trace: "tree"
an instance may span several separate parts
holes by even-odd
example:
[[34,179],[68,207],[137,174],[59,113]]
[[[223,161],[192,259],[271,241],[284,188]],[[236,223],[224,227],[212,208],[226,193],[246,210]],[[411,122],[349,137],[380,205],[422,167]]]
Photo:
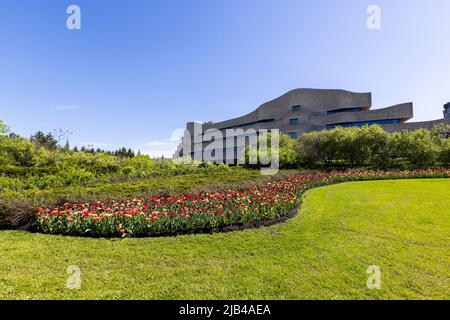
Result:
[[325,166],[329,167],[333,165],[335,161],[339,159],[341,148],[340,140],[342,139],[343,135],[345,129],[341,128],[337,128],[335,129],[326,131],[314,132],[312,134],[306,141],[312,145],[306,146],[306,150],[316,153],[315,158],[318,158]]
[[281,168],[297,168],[300,162],[299,157],[294,147],[295,145],[295,140],[292,140],[289,136],[285,134],[280,134],[279,155],[279,162]]
[[270,165],[279,165],[282,167],[291,167],[296,157],[295,151],[293,149],[293,143],[287,135],[283,135],[278,132],[266,132],[264,133],[260,133],[257,137],[248,135],[248,142],[245,147],[244,154],[245,165],[248,167],[266,167]]
[[378,165],[383,163],[387,160],[388,154],[386,151],[386,147],[389,134],[379,125],[366,126],[361,127],[354,127],[345,129],[343,128],[340,129],[340,135],[341,139],[338,140],[340,157],[345,162],[354,166],[361,166],[368,164]]
[[64,130],[60,128],[58,129],[53,129],[53,133],[52,135],[57,142],[58,144],[65,140],[64,139],[68,140],[69,136],[73,134],[74,133],[67,130]]
[[45,134],[45,133],[41,131],[37,131],[34,135],[31,136],[30,141],[38,148],[42,147],[47,149],[49,150],[53,150],[57,149],[58,145],[58,140],[54,137],[52,133]]
[[450,164],[450,139],[447,139],[443,141],[439,155],[439,159],[443,165],[449,166]]
[[400,157],[412,164],[418,166],[424,166],[433,165],[439,157],[439,146],[435,138],[430,130],[423,129],[419,129],[411,132],[406,130],[394,133],[391,137],[390,142],[390,148],[395,151],[394,157]]
[[433,135],[434,136],[438,138],[449,139],[450,139],[450,125],[442,123],[434,126],[433,127],[431,131]]
[[390,155],[387,147],[389,134],[379,126],[375,125],[373,126],[353,127],[349,128],[339,127],[328,131],[312,132],[302,135],[295,143],[294,148],[298,156],[299,162],[308,165],[312,165],[320,161],[326,166],[331,166],[338,162],[354,166],[361,166],[369,164],[374,165],[386,165],[388,159]]
[[67,138],[65,146],[64,145],[64,149],[67,151],[70,151],[70,146],[69,141]]
[[4,124],[2,120],[0,120],[0,135],[4,135],[5,134],[9,131],[9,127],[5,124]]
[[130,149],[125,149],[127,148],[123,147],[115,151],[114,152],[113,154],[118,157],[123,158],[134,158],[135,156],[135,155],[134,151]]
[[35,155],[35,148],[34,144],[24,138],[20,137],[16,139],[8,139],[1,148],[13,159],[14,159],[15,165],[24,166],[31,166],[33,163],[33,159]]
[[8,138],[11,139],[16,139],[20,137],[19,135],[13,132],[11,132],[8,134]]
[[6,149],[7,142],[8,139],[4,136],[8,131],[8,127],[4,124],[2,120],[0,120],[0,165],[8,165],[13,164],[14,160],[7,150]]

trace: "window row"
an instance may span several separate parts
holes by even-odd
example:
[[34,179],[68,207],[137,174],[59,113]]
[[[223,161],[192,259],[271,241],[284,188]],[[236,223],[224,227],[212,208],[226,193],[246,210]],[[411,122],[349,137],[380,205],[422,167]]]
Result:
[[374,125],[379,124],[377,125],[392,124],[396,124],[400,123],[400,119],[387,119],[385,120],[363,121],[363,122],[344,123],[340,124],[332,124],[326,125],[326,129],[332,129],[338,127],[361,127],[365,125]]

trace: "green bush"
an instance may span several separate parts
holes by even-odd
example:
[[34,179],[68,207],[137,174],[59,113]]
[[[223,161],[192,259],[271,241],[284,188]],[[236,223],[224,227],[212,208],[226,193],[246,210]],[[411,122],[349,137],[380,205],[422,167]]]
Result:
[[340,141],[343,137],[344,129],[338,128],[333,130],[307,133],[301,136],[294,145],[294,149],[295,149],[301,162],[312,166],[316,161],[320,161],[326,167],[332,166],[335,161],[339,159],[339,156],[342,152],[342,145]]
[[381,168],[386,168],[398,166],[410,166],[417,167],[436,166],[441,164],[448,165],[448,138],[441,132],[448,132],[440,128],[431,130],[421,129],[413,131],[403,131],[390,134],[377,125],[347,128],[338,127],[331,130],[307,133],[299,137],[295,142],[292,148],[297,154],[298,163],[303,165],[312,166],[320,161],[326,167],[337,166],[369,166]]
[[430,130],[420,129],[411,132],[405,131],[394,133],[390,141],[392,150],[394,150],[394,156],[397,158],[402,158],[414,165],[423,167],[433,165],[437,163],[440,150],[439,149],[439,145]]
[[450,165],[450,140],[446,139],[448,140],[443,141],[441,147],[440,153],[439,155],[439,159],[443,165],[448,166]]
[[0,176],[14,177],[18,177],[30,175],[36,175],[53,174],[57,172],[57,168],[45,167],[29,167],[9,166],[1,166],[0,169]]
[[324,132],[313,132],[302,135],[301,138],[297,139],[294,144],[294,150],[297,154],[300,164],[304,166],[312,166],[320,160],[319,142]]
[[288,135],[283,134],[280,136],[279,155],[279,159],[280,167],[283,169],[287,169],[298,168],[300,164],[300,160],[297,153],[295,152],[294,145],[294,141],[288,137]]
[[340,131],[338,136],[341,138],[336,142],[342,146],[339,148],[340,158],[346,162],[353,166],[362,166],[367,165],[382,166],[389,158],[387,150],[388,139],[389,135],[379,126],[364,126],[360,128],[355,127],[346,129],[334,129]]
[[7,125],[4,124],[2,120],[0,120],[0,135],[4,135],[9,130]]
[[33,143],[24,138],[19,137],[14,139],[11,139],[2,137],[0,141],[0,161],[0,165],[8,165],[29,166],[33,166],[33,160],[35,153],[35,147]]

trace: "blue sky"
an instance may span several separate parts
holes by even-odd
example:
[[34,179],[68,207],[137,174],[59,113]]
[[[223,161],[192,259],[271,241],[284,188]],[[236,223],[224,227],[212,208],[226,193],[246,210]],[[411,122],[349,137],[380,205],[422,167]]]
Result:
[[[262,103],[297,87],[338,88],[359,92],[372,91],[374,107],[383,107],[403,102],[414,101],[415,121],[442,118],[442,105],[450,99],[450,0],[333,0],[302,1],[298,0],[148,0],[144,1],[62,0],[3,0],[0,5],[0,118],[20,134],[28,136],[37,130],[50,131],[57,127],[75,132],[70,139],[72,145],[95,144],[105,148],[128,146],[153,155],[170,155],[177,142],[171,139],[174,130],[193,120],[220,121],[250,112]],[[76,3],[81,9],[82,30],[67,30],[66,25],[66,7]],[[367,7],[373,3],[381,8],[381,30],[370,30],[366,27]]]

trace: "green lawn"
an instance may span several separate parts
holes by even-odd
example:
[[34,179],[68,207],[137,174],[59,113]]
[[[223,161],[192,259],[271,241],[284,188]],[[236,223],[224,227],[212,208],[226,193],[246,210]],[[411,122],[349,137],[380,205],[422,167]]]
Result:
[[[300,215],[286,223],[266,228],[225,234],[180,236],[175,238],[127,239],[121,240],[74,238],[13,231],[0,231],[0,298],[27,299],[194,299],[321,299],[365,299],[450,298],[450,179],[373,181],[340,184],[312,190],[307,193]],[[66,270],[70,264],[81,267],[82,290],[70,290],[66,288],[67,275]],[[369,290],[366,286],[368,265],[378,265],[381,269],[381,290]]]

